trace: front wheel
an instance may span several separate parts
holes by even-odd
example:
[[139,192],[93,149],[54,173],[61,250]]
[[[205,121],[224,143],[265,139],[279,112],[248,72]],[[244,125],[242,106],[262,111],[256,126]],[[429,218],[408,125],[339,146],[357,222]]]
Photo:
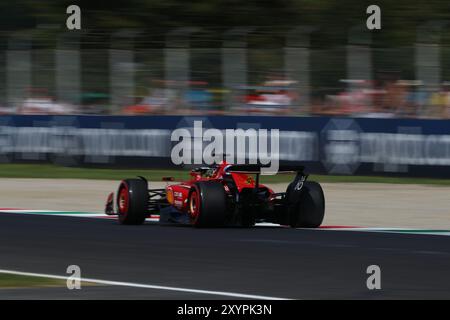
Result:
[[288,204],[287,202],[289,217],[289,222],[291,227],[312,228],[318,228],[321,224],[324,218],[325,210],[325,200],[323,190],[319,183],[312,181],[304,182],[302,189],[298,191],[294,189],[293,185],[290,185],[287,190]]
[[142,225],[148,215],[148,186],[145,180],[137,179],[127,179],[122,181],[119,187],[117,197],[118,218],[120,223],[126,225]]

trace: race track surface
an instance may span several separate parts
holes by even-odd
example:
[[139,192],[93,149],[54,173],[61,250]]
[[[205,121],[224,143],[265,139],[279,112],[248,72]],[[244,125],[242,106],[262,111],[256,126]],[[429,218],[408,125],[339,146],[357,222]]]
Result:
[[[64,275],[68,265],[76,264],[81,267],[82,277],[136,283],[296,299],[376,299],[405,298],[450,298],[450,237],[444,236],[348,231],[316,230],[300,230],[270,227],[214,229],[196,229],[188,227],[147,224],[142,226],[121,226],[114,220],[71,217],[0,214],[0,268],[30,272]],[[43,299],[47,298],[128,299],[215,299],[228,298],[217,295],[150,289],[143,289],[112,286],[87,286],[79,290],[70,291],[64,288],[0,289],[0,299],[19,298]],[[366,267],[374,264],[381,267],[381,290],[368,290],[366,286]]]

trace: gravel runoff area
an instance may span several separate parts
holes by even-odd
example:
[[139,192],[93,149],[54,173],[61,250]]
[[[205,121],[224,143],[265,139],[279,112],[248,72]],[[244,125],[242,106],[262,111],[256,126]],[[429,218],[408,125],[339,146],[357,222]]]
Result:
[[[326,201],[326,217],[323,225],[337,225],[371,227],[398,227],[413,228],[450,229],[450,187],[445,186],[371,183],[323,183]],[[119,181],[68,179],[19,179],[1,178],[0,183],[0,208],[7,208],[94,212],[103,212],[106,197],[109,192],[116,191]],[[276,191],[284,191],[287,184],[274,184],[268,185]],[[151,182],[150,187],[157,188],[164,187],[166,182]]]

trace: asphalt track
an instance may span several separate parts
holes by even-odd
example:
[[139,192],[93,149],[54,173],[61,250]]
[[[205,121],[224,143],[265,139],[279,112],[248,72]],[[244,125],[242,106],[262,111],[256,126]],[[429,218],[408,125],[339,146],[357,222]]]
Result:
[[[140,226],[120,226],[115,220],[52,216],[39,216],[15,214],[0,214],[0,268],[30,272],[64,275],[68,265],[75,264],[81,267],[83,278],[90,278],[146,284],[295,299],[407,299],[450,298],[450,237],[444,236],[347,231],[317,230],[300,230],[272,227],[212,229],[197,229],[180,226],[163,226],[151,224]],[[106,286],[86,286],[79,290],[60,288],[0,289],[0,299],[30,298],[35,299],[55,298],[64,299],[214,299],[228,298],[217,295],[150,289]],[[366,286],[367,276],[366,267],[375,264],[381,267],[381,290],[368,290]]]

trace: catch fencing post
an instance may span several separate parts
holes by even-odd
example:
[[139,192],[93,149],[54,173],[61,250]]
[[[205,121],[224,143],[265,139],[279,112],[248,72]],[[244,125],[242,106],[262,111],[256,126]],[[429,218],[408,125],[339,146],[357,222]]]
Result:
[[[200,28],[190,27],[178,28],[170,32],[166,36],[164,53],[165,65],[165,76],[166,88],[179,90],[178,94],[182,97],[189,90],[190,72],[190,37],[192,33],[199,32]],[[175,106],[170,106],[168,107],[172,108]]]
[[110,100],[113,113],[117,113],[123,107],[134,104],[135,88],[135,66],[133,46],[134,37],[137,35],[135,31],[121,30],[114,33],[111,38],[111,47],[109,50],[110,88]]
[[31,36],[24,33],[16,32],[11,35],[8,42],[8,49],[6,55],[6,94],[8,107],[12,107],[17,108],[28,96],[28,91],[31,87],[32,82],[31,79],[32,72],[31,67]]
[[291,79],[298,82],[299,95],[300,99],[299,103],[301,107],[308,108],[310,105],[311,88],[310,83],[310,35],[316,28],[309,26],[299,26],[290,30],[286,37],[286,46],[284,49],[285,53],[284,58],[285,62],[285,75],[287,79]]
[[247,51],[247,35],[254,30],[254,28],[248,27],[236,27],[225,32],[223,37],[222,56],[222,78],[223,86],[228,92],[224,95],[223,103],[226,109],[233,108],[235,100],[233,97],[233,90],[240,86],[246,86],[248,81],[247,78],[248,74]]
[[81,106],[81,72],[82,68],[81,64],[80,41],[80,33],[71,31],[62,35],[57,44],[57,48],[55,50],[55,80],[56,96],[59,102],[71,102],[77,106]]

